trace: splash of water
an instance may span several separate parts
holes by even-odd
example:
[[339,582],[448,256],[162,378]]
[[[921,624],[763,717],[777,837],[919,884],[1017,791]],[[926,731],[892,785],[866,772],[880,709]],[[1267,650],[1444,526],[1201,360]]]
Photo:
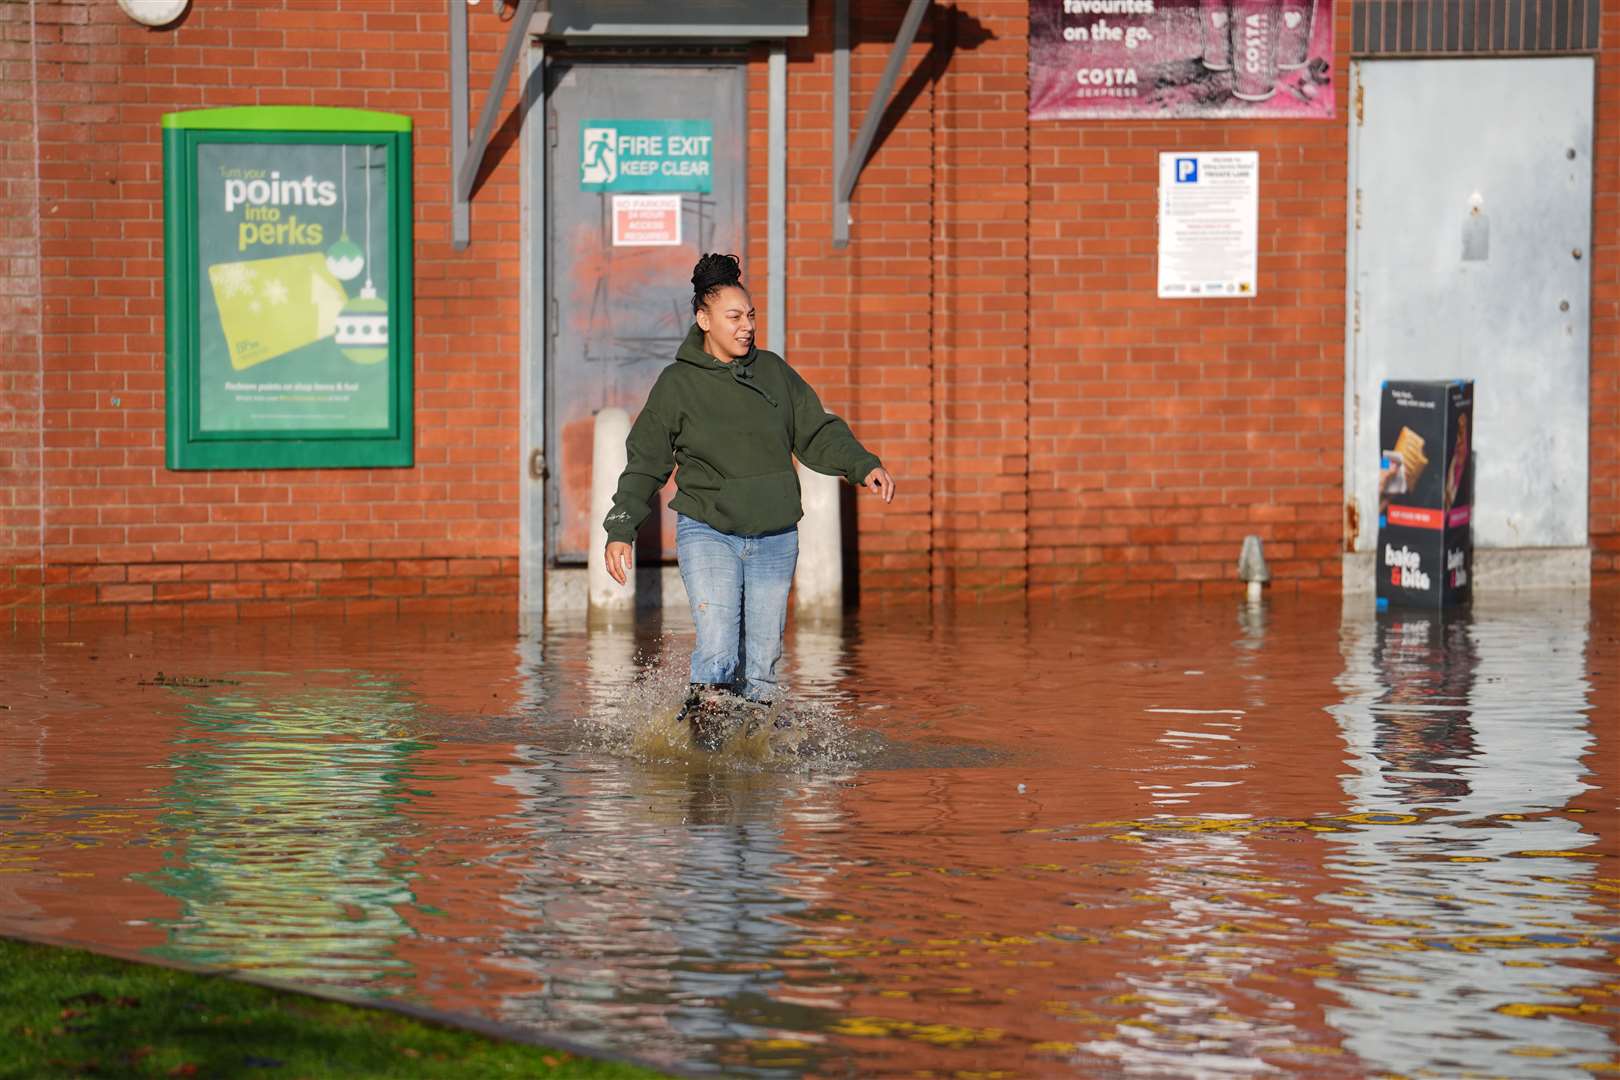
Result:
[[832,703],[797,697],[787,690],[766,709],[739,701],[724,710],[720,721],[726,734],[718,750],[706,750],[694,743],[691,724],[679,714],[688,689],[685,660],[678,663],[646,663],[628,686],[602,689],[595,697],[588,712],[576,722],[587,742],[596,750],[649,763],[673,763],[717,771],[815,771],[852,766],[869,753],[874,736],[854,729]]

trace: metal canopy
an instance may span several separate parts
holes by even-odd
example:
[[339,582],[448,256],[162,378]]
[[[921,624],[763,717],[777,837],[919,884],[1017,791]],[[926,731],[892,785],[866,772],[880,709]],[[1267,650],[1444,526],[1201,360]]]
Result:
[[[502,102],[526,38],[536,36],[568,41],[722,39],[730,40],[805,36],[808,32],[808,0],[548,0],[518,0],[503,51],[486,96],[476,132],[468,139],[467,0],[448,0],[451,29],[451,61],[453,185],[452,239],[456,250],[464,249],[470,241],[470,197]],[[852,144],[849,138],[850,73],[849,0],[837,0],[835,14],[834,71],[834,246],[848,246],[851,226],[850,201],[902,68],[931,0],[911,0],[881,77]]]
[[834,86],[834,202],[833,241],[836,248],[849,244],[851,223],[850,202],[858,177],[869,157],[875,137],[906,56],[915,39],[923,17],[930,5],[930,0],[911,0],[890,53],[882,76],[864,116],[854,143],[850,145],[848,132],[850,92],[849,0],[837,0],[835,13]]
[[530,0],[517,0],[503,51],[486,96],[476,132],[468,139],[468,71],[467,0],[448,0],[451,36],[452,241],[458,251],[470,243],[470,198],[494,125],[526,37],[585,42],[653,40],[690,41],[781,39],[808,35],[808,0]]
[[707,40],[751,40],[808,36],[808,0],[551,0],[552,19],[547,36],[572,40],[615,38],[701,38]]
[[[454,249],[463,250],[470,241],[470,199],[473,185],[487,149],[488,140],[525,40],[536,29],[532,25],[539,0],[519,0],[498,65],[484,102],[477,131],[470,143],[467,137],[468,96],[467,6],[465,0],[448,0],[451,29],[451,112],[453,168],[452,198],[453,204],[452,238]],[[543,13],[539,21],[542,28],[546,17]]]

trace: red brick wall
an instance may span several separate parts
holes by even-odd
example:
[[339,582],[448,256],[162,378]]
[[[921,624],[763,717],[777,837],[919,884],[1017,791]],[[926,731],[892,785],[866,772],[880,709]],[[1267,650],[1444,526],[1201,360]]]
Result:
[[1620,11],[1612,4],[1602,14],[1602,52],[1597,63],[1597,98],[1594,137],[1594,205],[1592,251],[1592,296],[1593,302],[1591,400],[1589,529],[1592,541],[1594,574],[1613,574],[1620,570]]
[[1030,196],[1031,133],[1027,118],[1027,2],[1000,0],[962,10],[939,8],[934,28],[949,56],[940,79],[934,118],[935,217],[933,259],[935,486],[932,583],[936,591],[961,594],[1022,592],[1029,579],[1032,390],[1037,358],[1031,346],[1033,291],[1040,285],[1030,273],[1031,235],[1038,209]]
[[[861,176],[853,212],[855,241],[843,250],[833,246],[833,4],[811,3],[811,37],[788,42],[789,63],[787,357],[816,386],[826,405],[850,419],[859,437],[880,454],[898,480],[902,497],[886,508],[864,493],[855,500],[863,595],[925,595],[929,583],[932,439],[929,384],[933,371],[929,290],[933,183],[931,154],[933,89],[928,75],[930,44],[922,39],[912,48],[902,80],[911,108],[893,111],[878,154]],[[881,78],[904,4],[852,4],[852,79],[851,138]],[[761,52],[749,160],[755,194],[750,210],[751,287],[764,294],[766,146],[763,56]]]
[[39,610],[40,497],[40,338],[39,209],[35,179],[35,65],[28,4],[0,4],[0,622],[11,609]]
[[[852,207],[851,245],[833,246],[832,4],[812,2],[812,35],[789,46],[789,161],[788,358],[812,380],[830,407],[844,413],[897,479],[899,498],[886,508],[865,494],[856,499],[861,595],[867,601],[916,598],[933,592],[1021,596],[1025,580],[1029,361],[1024,296],[1029,284],[1026,83],[1027,2],[992,0],[971,5],[932,7],[902,69],[895,101],[886,111],[876,151],[861,174]],[[853,4],[851,136],[858,130],[887,61],[906,3]],[[765,251],[762,194],[750,222],[755,252]],[[761,112],[751,156],[763,192],[764,168]]]
[[[898,474],[902,495],[893,507],[858,506],[863,599],[915,597],[925,578],[936,594],[958,597],[1236,589],[1235,560],[1244,535],[1263,537],[1279,590],[1338,589],[1344,533],[1343,448],[1349,1],[1337,5],[1339,116],[1334,122],[1028,122],[1025,109],[1027,2],[935,5],[901,78],[925,73],[927,86],[861,177],[850,249],[832,248],[825,193],[830,187],[831,4],[813,4],[812,37],[792,47],[790,358],[826,387]],[[1252,302],[1158,302],[1155,281],[1157,153],[1177,147],[1255,149],[1262,154],[1260,294]],[[1620,16],[1610,12],[1600,71],[1593,366],[1592,539],[1596,572],[1620,570],[1620,256],[1611,241],[1620,222],[1620,75],[1609,61]],[[906,4],[890,0],[859,7],[854,36],[856,126]],[[909,140],[926,109],[932,137],[926,175]],[[920,228],[927,227],[928,268],[916,265]],[[930,296],[924,321],[909,305]],[[911,333],[926,326],[926,349]]]
[[[933,9],[903,73],[927,84],[860,178],[848,251],[829,242],[831,5],[817,4],[811,40],[793,45],[789,96],[799,113],[790,133],[790,359],[805,369],[884,455],[903,492],[893,507],[858,506],[862,594],[867,600],[915,596],[924,583],[948,597],[1047,596],[1099,589],[1232,588],[1238,545],[1248,532],[1263,536],[1280,586],[1338,587],[1341,528],[1346,123],[1030,123],[1027,119],[1027,1],[983,0]],[[1157,153],[1186,146],[1256,148],[1262,152],[1262,296],[1253,302],[1160,303],[1155,284]],[[857,126],[906,5],[894,0],[860,7],[853,34]],[[1347,5],[1341,4],[1341,40],[1349,40]]]
[[[1340,578],[1344,346],[1349,4],[1337,4],[1339,119],[1330,122],[1044,123],[1032,124],[1032,349],[1034,361],[1031,488],[1032,586],[1036,594],[1128,584],[1154,588],[1201,583],[1235,588],[1235,562],[1245,534],[1260,534],[1278,586],[1319,582],[1335,589]],[[1158,153],[1174,149],[1257,149],[1261,166],[1259,289],[1252,301],[1161,301],[1156,298]]]
[[[518,167],[511,122],[496,140],[495,163],[473,211],[473,245],[456,253],[449,242],[448,46],[445,6],[429,0],[347,0],[343,3],[195,4],[176,30],[145,31],[104,0],[4,4],[8,44],[34,15],[33,37],[39,60],[39,127],[45,304],[45,617],[217,616],[462,609],[515,603],[518,410]],[[403,113],[416,117],[417,467],[407,470],[169,472],[164,467],[160,115],[173,110],[220,106],[330,103]],[[470,20],[475,111],[504,37],[505,26],[481,9]]]
[[[0,245],[0,462],[0,607],[14,619],[431,610],[515,604],[518,504],[520,219],[515,114],[507,113],[473,210],[473,246],[459,253],[449,245],[448,39],[440,0],[197,3],[178,30],[144,31],[103,0],[0,4]],[[851,246],[832,246],[832,2],[811,0],[812,36],[789,43],[789,356],[883,457],[901,485],[893,506],[857,499],[858,573],[864,601],[1229,588],[1240,537],[1260,533],[1282,589],[1337,586],[1341,543],[1348,2],[1340,3],[1337,122],[1031,123],[1026,118],[1027,0],[973,0],[932,6],[855,196]],[[223,105],[335,103],[412,114],[416,127],[417,466],[410,470],[172,473],[163,468],[160,115],[166,111]],[[1154,283],[1156,154],[1177,147],[1258,149],[1262,156],[1261,292],[1253,302],[1158,302]],[[1610,64],[1620,13],[1609,13],[1599,75],[1591,504],[1595,570],[1620,570],[1620,136],[1620,74]],[[764,309],[766,148],[764,49],[750,69],[748,277]],[[874,91],[905,8],[904,0],[853,3],[853,129]],[[483,6],[471,12],[474,112],[507,29]],[[41,266],[32,265],[33,68],[38,61]],[[44,294],[44,399],[35,398],[40,352],[28,296]]]

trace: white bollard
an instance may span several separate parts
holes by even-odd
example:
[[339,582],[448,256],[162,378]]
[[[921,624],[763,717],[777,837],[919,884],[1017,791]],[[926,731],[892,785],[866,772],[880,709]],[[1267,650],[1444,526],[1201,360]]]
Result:
[[813,471],[800,464],[798,468],[804,514],[799,524],[799,553],[794,582],[796,608],[802,611],[836,613],[841,610],[843,594],[842,536],[840,506],[840,479]]
[[591,614],[608,614],[633,611],[635,606],[635,583],[633,561],[631,577],[626,585],[620,585],[608,574],[604,553],[607,538],[604,520],[611,508],[619,477],[627,462],[626,440],[630,429],[629,416],[623,408],[606,407],[595,415],[591,481],[591,528],[588,552],[588,603]]

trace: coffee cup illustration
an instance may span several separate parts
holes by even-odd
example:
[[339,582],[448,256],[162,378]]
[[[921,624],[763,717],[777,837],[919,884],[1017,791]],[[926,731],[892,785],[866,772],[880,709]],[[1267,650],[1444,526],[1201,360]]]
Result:
[[1282,0],[1234,0],[1232,11],[1232,37],[1233,95],[1239,99],[1256,102],[1268,100],[1276,93],[1278,82],[1278,49],[1282,19]]
[[1232,67],[1231,16],[1233,0],[1200,0],[1199,9],[1202,38],[1202,65],[1210,71],[1226,71]]
[[1287,71],[1305,67],[1308,61],[1314,21],[1314,0],[1283,0],[1281,12],[1277,65],[1280,70]]

